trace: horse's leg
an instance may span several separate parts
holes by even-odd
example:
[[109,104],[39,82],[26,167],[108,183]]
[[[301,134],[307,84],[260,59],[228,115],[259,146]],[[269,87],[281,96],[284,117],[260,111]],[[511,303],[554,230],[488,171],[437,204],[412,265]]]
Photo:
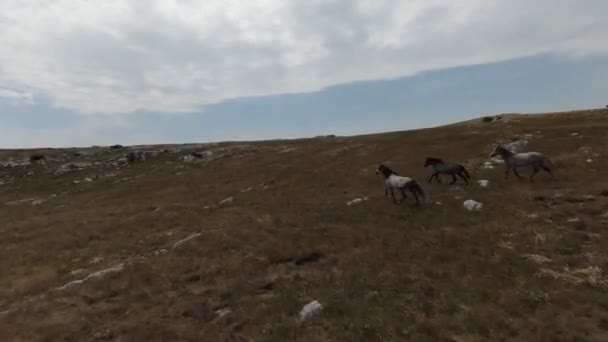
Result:
[[457,179],[454,173],[451,174],[452,178],[452,183],[451,181],[450,185],[455,183],[457,180]]
[[459,173],[458,176],[459,176],[464,180],[466,185],[469,185],[468,179],[461,173]]
[[413,191],[413,190],[411,191],[414,196],[414,197],[416,201],[417,206],[419,203],[419,198],[416,192],[417,191]]
[[524,178],[518,173],[518,172],[516,168],[517,167],[513,167],[513,172],[520,180]]
[[401,191],[402,197],[401,201],[406,200],[407,198],[406,193],[404,188],[402,188]]
[[533,167],[533,171],[531,175],[530,176],[530,181],[533,181],[534,176],[539,172],[539,169],[537,165],[534,165]]
[[397,201],[395,197],[393,188],[391,186],[390,191],[390,192],[393,202],[393,203],[397,204]]
[[389,187],[387,186],[385,186],[385,191],[384,196],[387,197],[388,195]]
[[505,172],[505,174],[504,179],[508,179],[508,175],[510,171],[511,167],[509,166],[507,166]]
[[428,179],[429,184],[431,182],[433,178],[437,176],[437,173],[433,173]]

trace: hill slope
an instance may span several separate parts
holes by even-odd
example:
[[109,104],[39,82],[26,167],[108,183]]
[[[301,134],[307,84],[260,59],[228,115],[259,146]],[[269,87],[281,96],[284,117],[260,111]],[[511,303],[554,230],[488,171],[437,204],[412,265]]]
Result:
[[[346,340],[477,341],[604,341],[608,339],[607,261],[608,185],[608,110],[595,110],[535,116],[513,116],[493,122],[476,121],[430,129],[377,135],[252,143],[138,147],[138,151],[148,151],[146,159],[127,164],[121,157],[135,148],[102,148],[43,151],[47,166],[23,162],[33,151],[0,151],[0,211],[0,329],[4,340],[232,341],[342,341]],[[534,183],[503,178],[503,165],[488,162],[488,156],[498,142],[547,153],[559,167],[556,181],[541,173]],[[392,205],[374,171],[380,161],[422,182],[428,197],[424,206]],[[489,179],[489,187],[426,183],[431,170],[421,167],[427,155],[467,164],[474,180]],[[325,307],[321,314],[300,324],[296,319],[302,306],[316,299]],[[485,204],[481,212],[467,212],[461,204],[469,197]]]

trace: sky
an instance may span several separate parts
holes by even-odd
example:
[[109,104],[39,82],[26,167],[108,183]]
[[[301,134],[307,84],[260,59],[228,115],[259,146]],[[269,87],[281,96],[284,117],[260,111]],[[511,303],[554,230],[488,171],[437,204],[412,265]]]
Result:
[[177,143],[305,137],[326,134],[348,135],[429,127],[493,113],[551,111],[605,106],[608,102],[608,45],[604,40],[608,37],[607,0],[458,0],[246,0],[107,0],[100,2],[81,0],[1,0],[0,5],[0,148],[58,147],[121,144]]

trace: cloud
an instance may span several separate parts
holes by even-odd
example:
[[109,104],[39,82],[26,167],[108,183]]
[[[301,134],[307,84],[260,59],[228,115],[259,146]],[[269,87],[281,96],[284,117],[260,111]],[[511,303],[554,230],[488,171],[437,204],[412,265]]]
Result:
[[0,96],[8,97],[26,94],[51,99],[53,105],[85,114],[127,113],[149,111],[172,113],[194,111],[205,105],[237,97],[312,91],[351,81],[398,77],[432,69],[493,62],[548,52],[577,56],[608,53],[608,47],[603,41],[608,34],[608,2],[601,0],[578,2],[567,0],[537,0],[533,2],[521,0],[466,0],[449,2],[437,0],[316,0],[300,1],[270,0],[243,1],[235,0],[108,0],[101,2],[69,0],[3,0],[0,4],[0,88]]

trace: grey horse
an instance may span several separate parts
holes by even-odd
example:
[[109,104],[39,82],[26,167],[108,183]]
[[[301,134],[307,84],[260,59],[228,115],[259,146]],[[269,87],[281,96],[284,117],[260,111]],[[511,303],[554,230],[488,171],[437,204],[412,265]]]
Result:
[[469,184],[468,180],[471,178],[469,174],[463,165],[459,164],[451,163],[446,163],[441,159],[437,158],[427,157],[424,166],[426,169],[430,164],[433,168],[434,172],[427,181],[431,182],[434,177],[440,184],[442,182],[438,176],[441,174],[448,174],[452,176],[452,182],[449,184],[453,184],[457,181],[456,174],[463,179],[467,185]]
[[553,177],[554,177],[553,171],[554,165],[548,157],[542,153],[536,152],[515,153],[507,149],[500,145],[498,145],[490,156],[492,157],[499,156],[504,160],[506,166],[505,179],[507,179],[509,171],[512,169],[514,174],[520,179],[524,178],[516,171],[519,168],[532,166],[533,172],[530,176],[530,180],[532,181],[534,176],[542,169],[547,172]]

